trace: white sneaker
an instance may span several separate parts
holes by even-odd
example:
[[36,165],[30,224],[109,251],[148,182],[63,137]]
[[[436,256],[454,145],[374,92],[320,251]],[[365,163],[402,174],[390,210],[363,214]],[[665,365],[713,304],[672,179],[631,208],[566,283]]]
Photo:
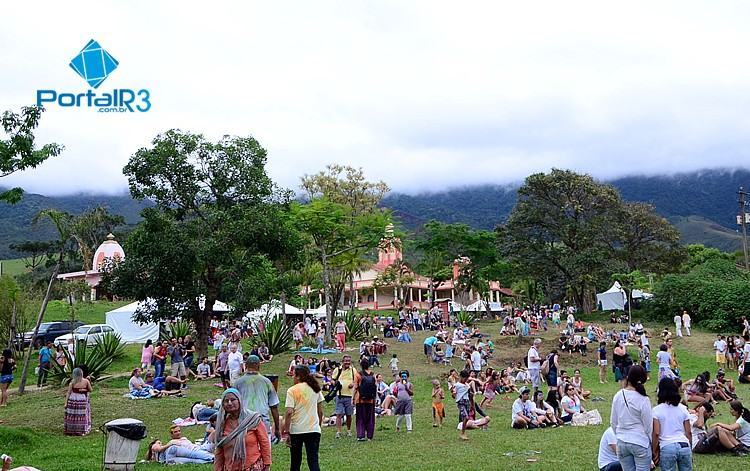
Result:
[[352,437],[352,433],[351,431],[347,431],[347,437]]
[[336,432],[335,437],[336,439],[340,439],[341,437],[341,436],[340,432]]

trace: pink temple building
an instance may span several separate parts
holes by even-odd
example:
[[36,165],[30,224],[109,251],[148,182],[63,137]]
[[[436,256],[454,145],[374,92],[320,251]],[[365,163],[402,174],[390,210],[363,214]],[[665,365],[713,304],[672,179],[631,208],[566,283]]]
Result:
[[110,233],[102,244],[97,249],[94,254],[92,264],[92,270],[58,274],[57,279],[66,281],[85,280],[91,289],[91,300],[98,299],[101,294],[97,289],[101,279],[101,275],[100,270],[106,259],[121,260],[125,259],[124,251],[120,244],[115,240],[115,236]]
[[[349,285],[345,286],[343,306],[348,306],[350,298],[353,294],[355,307],[361,309],[397,309],[398,300],[402,299],[407,307],[416,307],[420,309],[426,309],[430,308],[429,295],[429,278],[412,272],[414,281],[404,288],[406,292],[399,293],[399,288],[394,286],[385,286],[375,287],[375,280],[386,268],[394,263],[403,259],[400,240],[393,236],[393,226],[389,224],[386,229],[386,233],[380,244],[377,262],[354,276],[354,290],[352,295]],[[436,290],[434,299],[446,299],[467,304],[480,300],[480,294],[471,291],[467,293],[456,286],[462,259],[457,259],[453,265],[453,278],[442,283]],[[496,281],[491,281],[489,285],[490,291],[490,302],[500,302],[500,296],[512,296],[513,292]]]

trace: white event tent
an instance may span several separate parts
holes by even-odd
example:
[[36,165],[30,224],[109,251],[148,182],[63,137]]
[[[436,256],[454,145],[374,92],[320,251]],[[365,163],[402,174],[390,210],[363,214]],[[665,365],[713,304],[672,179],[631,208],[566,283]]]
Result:
[[[605,311],[612,310],[624,310],[627,304],[627,296],[626,292],[622,287],[619,282],[615,281],[610,289],[602,293],[597,293],[597,304],[601,304],[601,309]],[[643,290],[633,289],[631,296],[633,300],[644,299],[649,299],[653,298],[653,294],[642,291]]]
[[[149,339],[156,341],[159,337],[159,324],[154,322],[141,324],[133,320],[133,316],[138,308],[146,305],[149,301],[137,301],[121,307],[106,313],[106,324],[112,327],[121,337],[122,343],[144,343]],[[229,312],[232,308],[228,305],[220,301],[216,301],[213,308],[214,312]]]

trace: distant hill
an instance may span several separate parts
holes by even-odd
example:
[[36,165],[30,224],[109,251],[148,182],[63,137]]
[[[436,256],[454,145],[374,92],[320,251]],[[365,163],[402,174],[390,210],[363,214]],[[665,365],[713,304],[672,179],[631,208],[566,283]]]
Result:
[[[729,251],[741,248],[741,240],[736,231],[735,217],[738,212],[737,193],[739,186],[750,187],[750,170],[740,169],[735,170],[719,169],[664,176],[633,176],[616,179],[608,182],[618,188],[625,200],[647,202],[653,204],[658,212],[672,222],[681,231],[683,243],[699,243]],[[393,209],[395,215],[406,228],[413,228],[431,219],[449,223],[462,222],[476,228],[491,229],[505,220],[516,203],[518,186],[481,185],[447,190],[442,192],[411,195],[392,193],[384,198],[382,205]]]
[[53,240],[56,236],[54,228],[48,222],[41,222],[36,226],[32,225],[33,218],[42,210],[51,208],[65,211],[74,214],[79,214],[100,205],[106,207],[110,213],[123,216],[127,224],[136,224],[140,219],[140,211],[148,204],[134,200],[128,195],[116,196],[83,194],[54,197],[49,197],[36,194],[25,193],[23,198],[18,204],[10,205],[0,201],[0,260],[16,258],[21,255],[9,249],[9,245],[27,240]]
[[[619,189],[624,199],[652,203],[659,213],[668,219],[681,231],[683,243],[699,243],[729,251],[739,249],[742,244],[735,225],[735,216],[738,212],[736,192],[739,186],[750,187],[750,170],[740,169],[735,170],[719,169],[663,176],[632,176],[616,179],[609,182]],[[484,185],[450,189],[438,192],[413,195],[393,192],[384,198],[382,205],[393,210],[395,215],[407,229],[415,229],[428,220],[433,219],[449,223],[462,222],[476,228],[492,229],[507,218],[516,203],[516,192],[518,185]],[[139,213],[148,203],[134,201],[128,195],[114,196],[82,194],[60,197],[49,197],[27,193],[18,205],[0,204],[0,259],[16,258],[20,255],[10,250],[8,245],[26,240],[49,240],[55,236],[50,226],[31,227],[31,221],[40,209],[55,208],[77,214],[99,205],[107,207],[112,213],[124,216],[128,225],[139,222]]]

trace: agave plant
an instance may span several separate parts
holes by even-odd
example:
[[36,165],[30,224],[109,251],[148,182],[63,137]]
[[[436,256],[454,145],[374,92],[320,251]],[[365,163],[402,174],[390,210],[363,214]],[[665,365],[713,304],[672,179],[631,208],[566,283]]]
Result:
[[475,321],[475,315],[472,313],[467,311],[461,310],[455,314],[456,320],[459,324],[463,324],[468,326],[472,325]]
[[185,320],[178,320],[165,325],[164,329],[160,329],[160,341],[169,340],[173,338],[185,337],[187,335],[192,335],[196,334],[192,330],[189,322]]
[[84,375],[94,380],[98,379],[112,363],[113,358],[104,354],[102,348],[88,348],[86,340],[80,339],[76,341],[75,355],[71,356],[67,349],[63,350],[66,360],[65,366],[61,366],[55,362],[51,362],[51,370],[49,374],[50,380],[63,386],[67,385],[70,381],[73,369],[79,367],[83,370]]
[[356,340],[360,340],[364,339],[365,335],[365,331],[358,314],[352,311],[348,311],[341,316],[346,324],[349,331],[348,338]]
[[264,327],[263,331],[259,331],[257,335],[251,337],[250,342],[252,346],[258,345],[262,342],[266,344],[271,354],[274,355],[288,351],[289,344],[292,339],[292,332],[290,327],[286,324],[281,316],[272,316],[268,315],[263,319]]
[[121,340],[121,337],[118,333],[108,332],[95,344],[94,349],[99,351],[101,354],[114,360],[123,357],[125,353],[125,347]]

